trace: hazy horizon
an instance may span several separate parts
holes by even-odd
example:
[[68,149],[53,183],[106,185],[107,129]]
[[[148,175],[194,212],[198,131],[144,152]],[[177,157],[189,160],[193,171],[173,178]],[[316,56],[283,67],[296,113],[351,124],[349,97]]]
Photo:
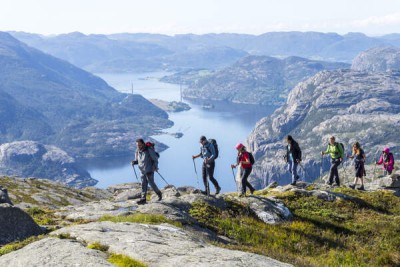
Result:
[[274,1],[250,0],[245,2],[238,0],[224,0],[214,1],[210,0],[196,1],[171,0],[167,1],[157,0],[140,1],[124,0],[89,0],[81,1],[75,0],[65,1],[43,0],[32,1],[24,0],[13,0],[1,5],[0,12],[0,31],[19,31],[47,35],[56,35],[78,31],[85,34],[146,33],[170,35],[185,34],[232,33],[258,35],[269,32],[289,32],[294,31],[307,32],[312,31],[326,33],[333,32],[341,35],[351,32],[359,32],[371,36],[379,36],[398,32],[400,28],[400,1],[394,0],[354,0],[350,1],[344,0],[328,1],[306,0],[301,1],[289,0]]

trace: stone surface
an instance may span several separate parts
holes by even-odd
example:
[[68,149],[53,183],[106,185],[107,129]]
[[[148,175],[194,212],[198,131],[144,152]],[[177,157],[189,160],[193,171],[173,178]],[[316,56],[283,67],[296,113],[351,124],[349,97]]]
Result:
[[13,205],[13,204],[10,199],[8,194],[8,190],[7,189],[2,187],[1,185],[0,187],[0,204],[5,203],[12,205]]
[[[43,233],[43,231],[34,221],[29,215],[17,207],[13,207],[8,204],[0,204],[0,246],[17,240],[21,240],[29,237],[34,235],[38,235]],[[0,265],[1,266],[7,266],[5,265]]]
[[106,260],[107,258],[107,254],[97,250],[89,249],[77,241],[65,239],[61,239],[50,237],[30,244],[21,249],[4,255],[0,257],[0,266],[4,266],[23,267],[27,266],[34,267],[51,267],[55,266],[60,267],[68,267],[75,266],[102,267],[115,266]]
[[61,229],[52,233],[53,235],[62,234],[69,234],[78,240],[88,243],[98,242],[109,247],[110,252],[126,255],[152,266],[226,266],[293,266],[272,259],[267,257],[255,254],[221,248],[211,245],[183,230],[167,224],[157,225],[151,225],[128,223],[96,222],[83,225],[79,225]]

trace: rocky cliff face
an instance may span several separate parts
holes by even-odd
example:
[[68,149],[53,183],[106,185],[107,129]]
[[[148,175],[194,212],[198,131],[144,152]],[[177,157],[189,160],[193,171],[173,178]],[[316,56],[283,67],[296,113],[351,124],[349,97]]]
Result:
[[197,79],[189,85],[189,88],[185,89],[183,93],[184,97],[189,98],[218,100],[229,101],[237,103],[254,104],[282,104],[286,98],[289,91],[299,82],[304,80],[322,70],[331,69],[348,68],[349,64],[339,63],[331,63],[319,61],[315,61],[297,57],[289,57],[283,60],[276,58],[264,56],[248,56],[229,67],[203,78]]
[[[248,139],[249,146],[255,153],[257,162],[252,175],[260,188],[272,180],[284,183],[289,182],[289,176],[283,159],[284,145],[283,138],[290,133],[299,143],[303,151],[303,163],[308,179],[313,180],[319,176],[321,161],[320,152],[326,149],[329,136],[333,135],[337,137],[337,141],[342,142],[345,146],[345,154],[350,153],[351,144],[358,141],[364,149],[370,162],[377,157],[376,153],[380,151],[383,146],[390,146],[396,154],[399,145],[397,129],[400,124],[400,72],[394,71],[382,73],[371,73],[351,70],[322,71],[308,80],[297,85],[289,95],[286,103],[270,116],[259,121]],[[330,164],[326,163],[323,167],[326,171]]]
[[57,181],[69,186],[80,188],[88,186],[94,185],[98,182],[91,177],[87,171],[77,165],[72,157],[71,157],[64,151],[54,146],[45,145],[31,141],[20,141],[18,142],[8,143],[0,145],[0,174],[3,175],[25,177],[41,177],[55,181]]
[[383,47],[372,48],[366,51],[361,53],[353,60],[352,69],[357,71],[378,72],[382,72],[396,70],[400,70],[400,48],[383,46]]

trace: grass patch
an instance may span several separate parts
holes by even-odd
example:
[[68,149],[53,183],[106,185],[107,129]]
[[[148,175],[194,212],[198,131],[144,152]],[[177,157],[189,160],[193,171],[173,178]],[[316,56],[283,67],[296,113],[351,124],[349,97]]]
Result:
[[29,244],[40,240],[47,236],[44,235],[41,235],[37,236],[33,236],[28,238],[21,241],[18,241],[4,245],[5,246],[0,247],[0,256],[4,255],[11,252],[22,248]]
[[55,225],[58,218],[54,215],[55,211],[44,209],[37,207],[33,207],[25,210],[34,220],[37,224],[42,225]]
[[108,262],[109,262],[119,267],[147,267],[149,266],[137,260],[131,258],[127,256],[119,254],[113,254],[108,258]]
[[109,248],[108,246],[104,245],[103,245],[99,242],[93,242],[95,243],[90,243],[87,247],[87,248],[97,250],[104,252],[107,252]]
[[268,225],[262,222],[251,213],[246,205],[230,201],[227,209],[222,210],[203,202],[194,203],[189,213],[204,226],[220,234],[236,240],[237,245],[228,245],[224,247],[252,252],[264,255],[299,266],[400,266],[400,235],[400,199],[387,192],[360,192],[339,187],[336,192],[353,196],[356,199],[350,200],[325,201],[312,196],[309,197],[289,192],[274,196],[281,199],[294,215],[294,221],[276,225]]
[[175,226],[180,227],[183,225],[179,222],[173,221],[166,218],[165,216],[161,215],[156,215],[139,213],[135,213],[130,215],[124,216],[117,216],[105,215],[100,218],[99,221],[103,221],[122,222],[143,223],[148,224],[155,224],[168,223]]

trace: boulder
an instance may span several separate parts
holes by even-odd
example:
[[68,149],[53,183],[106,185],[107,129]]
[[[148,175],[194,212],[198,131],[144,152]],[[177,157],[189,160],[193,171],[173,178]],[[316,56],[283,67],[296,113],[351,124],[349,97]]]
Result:
[[393,174],[384,177],[375,179],[374,181],[365,185],[369,190],[375,190],[393,188],[400,188],[400,174],[396,173],[391,173]]
[[272,259],[268,257],[251,253],[217,247],[207,243],[203,240],[182,229],[167,224],[153,225],[130,223],[95,222],[87,224],[74,226],[57,230],[51,235],[68,234],[72,237],[87,243],[97,242],[109,247],[109,252],[126,255],[152,266],[182,266],[186,267],[195,266],[260,266],[293,266]]
[[1,185],[0,188],[0,204],[5,203],[12,205],[13,205],[13,204],[10,199],[8,193],[7,189],[2,187]]
[[[0,246],[17,240],[22,240],[31,236],[36,235],[42,234],[44,232],[29,215],[20,209],[9,204],[0,204]],[[7,265],[0,265],[1,266],[9,266]]]
[[107,254],[100,251],[87,248],[83,245],[75,240],[61,239],[50,237],[30,244],[19,250],[7,254],[0,257],[0,266],[28,266],[32,267],[53,266],[61,267],[78,266],[107,267],[115,266],[107,261]]

